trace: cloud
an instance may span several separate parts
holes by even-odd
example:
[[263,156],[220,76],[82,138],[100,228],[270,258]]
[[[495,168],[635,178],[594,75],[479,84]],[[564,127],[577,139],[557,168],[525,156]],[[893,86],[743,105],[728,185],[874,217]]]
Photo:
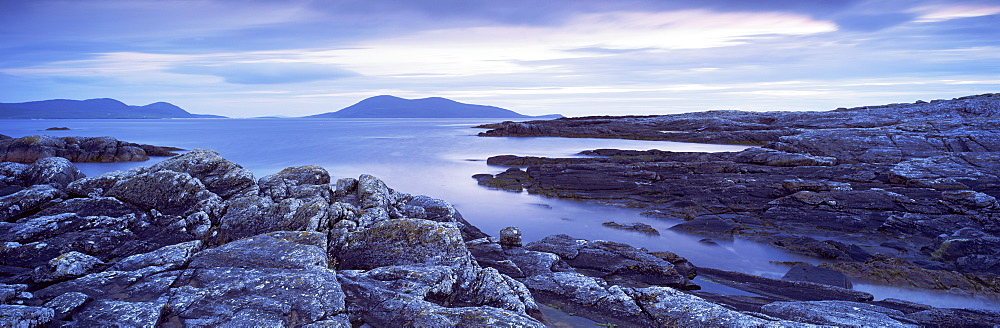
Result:
[[332,80],[356,76],[357,73],[331,65],[295,62],[258,62],[256,63],[230,63],[215,65],[189,65],[172,68],[167,72],[186,74],[219,76],[223,78],[226,82],[238,84],[277,84]]
[[956,19],[986,16],[1000,14],[1000,6],[994,5],[936,5],[917,8],[913,11],[920,13],[920,15],[915,22],[928,23],[939,22]]

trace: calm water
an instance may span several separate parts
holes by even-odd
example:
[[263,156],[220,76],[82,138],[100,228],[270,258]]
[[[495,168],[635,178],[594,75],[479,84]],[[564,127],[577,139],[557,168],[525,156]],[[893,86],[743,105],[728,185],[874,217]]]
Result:
[[[111,136],[125,141],[189,149],[200,148],[211,149],[253,171],[258,178],[290,166],[318,165],[327,169],[334,178],[355,177],[364,173],[375,175],[400,192],[423,194],[449,201],[472,223],[493,236],[506,226],[520,226],[527,242],[553,234],[564,233],[577,238],[613,240],[656,251],[672,251],[687,258],[696,265],[738,271],[770,277],[780,277],[788,268],[767,263],[771,261],[818,261],[754,243],[738,240],[713,246],[698,242],[699,238],[671,232],[665,229],[677,223],[644,217],[638,211],[487,189],[477,185],[471,176],[478,173],[500,173],[506,168],[489,166],[484,162],[489,156],[505,154],[568,157],[586,149],[609,148],[645,150],[654,149],[677,151],[740,151],[744,146],[691,144],[658,141],[552,138],[483,138],[474,136],[481,131],[470,127],[495,120],[451,119],[177,119],[173,120],[0,120],[0,133],[15,137],[39,134],[59,136]],[[893,297],[944,307],[1000,308],[997,304],[958,295],[856,283],[856,288],[875,294],[877,298]],[[601,223],[612,220],[622,222],[644,222],[660,230],[660,237],[602,227]],[[148,162],[77,165],[90,177],[110,171],[148,165],[163,159],[156,158]],[[70,131],[41,131],[56,126],[70,127]]]

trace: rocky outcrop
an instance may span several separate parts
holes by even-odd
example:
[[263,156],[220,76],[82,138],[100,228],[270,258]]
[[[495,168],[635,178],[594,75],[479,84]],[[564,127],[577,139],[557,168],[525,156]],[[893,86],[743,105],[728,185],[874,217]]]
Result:
[[[334,180],[320,166],[293,167],[257,180],[247,170],[211,151],[195,150],[151,166],[82,179],[65,159],[43,160],[31,165],[8,163],[0,164],[0,181],[18,190],[0,199],[24,210],[4,212],[0,226],[0,326],[24,327],[103,326],[154,327],[198,326],[337,327],[542,327],[549,323],[538,307],[543,304],[608,324],[658,327],[811,326],[810,322],[842,323],[841,303],[811,303],[802,301],[847,300],[878,313],[889,313],[884,322],[952,324],[984,323],[999,314],[989,311],[955,311],[915,305],[889,309],[870,301],[871,295],[813,283],[783,281],[695,267],[685,259],[670,252],[653,252],[619,243],[555,235],[525,245],[516,227],[505,228],[497,239],[479,231],[443,200],[397,192],[372,175]],[[758,295],[749,307],[733,296],[698,292],[692,279],[703,269],[716,281],[728,281]]]
[[[720,111],[659,116],[591,117],[488,125],[482,136],[544,136],[617,138],[759,145],[739,152],[693,153],[599,149],[580,153],[591,157],[547,158],[500,155],[489,158],[488,164],[510,167],[505,172],[475,176],[478,183],[487,187],[645,209],[645,214],[678,222],[669,229],[717,239],[743,238],[771,244],[797,253],[864,266],[877,254],[881,270],[852,269],[844,271],[853,277],[934,289],[961,288],[973,293],[1000,296],[995,290],[1000,268],[997,239],[1000,235],[1000,147],[1000,94],[987,94],[947,100],[863,107],[822,112],[754,112]],[[930,283],[915,279],[886,278],[886,263],[898,263],[902,271],[930,270],[929,277],[964,277],[953,282]]]
[[118,140],[111,137],[58,137],[43,135],[28,136],[15,138],[0,135],[0,162],[32,163],[40,159],[48,157],[62,157],[74,162],[117,162],[140,161],[148,160],[150,156],[174,156],[179,149],[174,147],[164,147],[132,143]]

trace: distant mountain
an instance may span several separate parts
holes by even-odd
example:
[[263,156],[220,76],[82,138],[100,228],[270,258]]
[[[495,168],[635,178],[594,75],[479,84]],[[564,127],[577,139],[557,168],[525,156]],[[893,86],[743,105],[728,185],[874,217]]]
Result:
[[306,116],[308,118],[527,118],[542,119],[563,117],[561,115],[527,116],[510,110],[492,106],[477,105],[463,103],[440,97],[435,97],[419,99],[407,99],[386,95],[382,95],[365,99],[355,104],[335,112]]
[[84,100],[74,100],[60,99],[18,103],[0,103],[0,119],[98,119],[153,118],[225,118],[225,116],[197,114],[192,114],[172,104],[164,102],[158,102],[143,106],[131,106],[114,99],[104,98]]

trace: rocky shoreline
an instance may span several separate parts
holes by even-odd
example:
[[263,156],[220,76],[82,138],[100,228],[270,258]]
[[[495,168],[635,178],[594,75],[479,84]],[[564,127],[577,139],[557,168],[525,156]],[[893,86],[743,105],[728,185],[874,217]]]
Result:
[[825,112],[754,112],[722,111],[646,117],[592,117],[486,125],[482,136],[534,136],[589,137],[760,145],[740,152],[694,153],[601,149],[583,152],[589,158],[544,158],[507,155],[490,157],[488,164],[511,167],[505,173],[474,176],[483,186],[512,191],[526,191],[553,197],[585,199],[621,206],[643,208],[648,215],[681,222],[670,229],[717,239],[746,238],[836,262],[822,265],[845,273],[855,278],[891,285],[959,291],[975,295],[1000,296],[1000,150],[1000,94],[987,94],[946,100],[842,109]]
[[[37,160],[48,157],[62,157],[74,162],[96,162],[105,163],[114,162],[147,161],[151,155],[163,157],[179,155],[175,152],[183,149],[173,147],[166,147],[132,143],[118,140],[111,137],[57,137],[45,135],[38,135],[15,138],[0,134],[0,162],[13,162],[27,164],[33,163]],[[68,130],[68,128],[49,128],[48,130]]]
[[[470,225],[447,201],[397,192],[372,175],[333,180],[324,169],[314,166],[293,167],[256,180],[250,171],[207,150],[195,150],[150,166],[85,178],[66,158],[48,157],[32,164],[0,163],[0,237],[4,242],[0,250],[0,327],[82,327],[105,326],[156,327],[207,326],[304,327],[538,327],[561,324],[543,316],[540,306],[553,307],[607,326],[762,327],[866,326],[903,327],[990,327],[1000,324],[1000,313],[983,310],[941,309],[895,300],[874,300],[870,294],[799,279],[779,280],[695,266],[674,253],[649,251],[620,243],[556,235],[523,245],[518,228],[506,228],[493,238]],[[704,280],[742,290],[739,295],[702,287]]]

